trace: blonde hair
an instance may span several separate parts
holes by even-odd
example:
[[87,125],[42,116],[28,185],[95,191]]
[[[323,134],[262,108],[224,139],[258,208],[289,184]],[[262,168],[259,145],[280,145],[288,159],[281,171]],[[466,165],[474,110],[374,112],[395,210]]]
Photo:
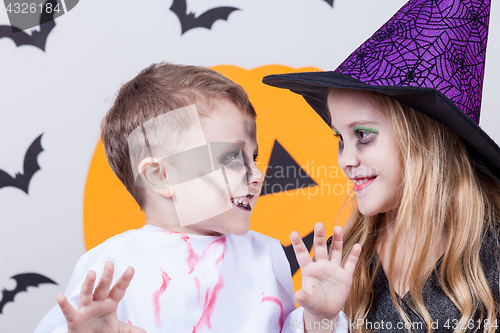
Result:
[[[444,125],[409,107],[382,94],[371,92],[362,92],[368,100],[381,106],[391,120],[403,163],[403,182],[399,208],[393,226],[392,240],[403,239],[406,245],[412,243],[408,270],[403,285],[408,285],[412,301],[411,307],[425,323],[431,323],[432,319],[424,304],[422,293],[425,284],[435,267],[438,250],[442,235],[448,239],[438,275],[439,282],[445,293],[461,312],[461,317],[455,332],[464,332],[460,327],[466,327],[469,320],[488,319],[491,324],[497,319],[496,303],[490,288],[481,264],[479,256],[483,240],[487,232],[498,229],[497,220],[500,214],[500,201],[499,180],[484,174],[472,159],[463,140],[454,132]],[[374,272],[372,264],[378,248],[385,239],[385,213],[369,217],[362,215],[356,207],[346,223],[343,256],[344,260],[356,243],[361,244],[363,248],[353,276],[353,284],[345,309],[351,321],[366,320],[373,300],[373,290],[376,273],[381,264],[379,259]],[[405,322],[409,324],[409,319],[397,300],[394,283],[391,278],[394,271],[397,242],[390,243],[388,277],[390,294],[396,308]],[[415,239],[407,239],[412,227],[415,232]],[[356,327],[354,331],[369,332],[365,327]],[[494,327],[490,327],[484,332],[495,332]],[[432,332],[431,326],[427,324],[427,332]]]

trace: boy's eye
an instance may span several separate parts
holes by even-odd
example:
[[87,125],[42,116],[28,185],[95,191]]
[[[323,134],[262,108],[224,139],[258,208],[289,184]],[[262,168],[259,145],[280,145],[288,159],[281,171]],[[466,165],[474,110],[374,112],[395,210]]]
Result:
[[238,170],[244,166],[244,163],[243,158],[240,152],[236,152],[225,155],[219,163],[223,165],[233,169],[238,169]]
[[220,162],[224,163],[230,163],[235,160],[238,159],[238,155],[240,154],[232,153],[228,155],[223,159],[224,160]]

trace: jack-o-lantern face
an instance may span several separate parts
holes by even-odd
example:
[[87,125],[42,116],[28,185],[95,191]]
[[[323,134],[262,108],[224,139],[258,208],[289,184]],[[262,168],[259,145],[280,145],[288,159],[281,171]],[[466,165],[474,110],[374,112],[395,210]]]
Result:
[[[298,71],[289,67],[272,65],[248,70],[233,66],[215,66],[214,69],[242,86],[247,92],[257,112],[257,139],[259,147],[258,167],[266,176],[260,198],[252,214],[251,221],[251,229],[280,240],[291,262],[295,289],[299,289],[301,285],[301,277],[290,244],[289,236],[291,231],[296,230],[302,235],[306,244],[311,246],[313,225],[317,222],[324,222],[328,235],[338,220],[342,225],[346,215],[339,215],[343,204],[351,188],[350,182],[342,173],[337,163],[337,153],[338,145],[332,131],[301,97],[288,91],[267,86],[262,83],[262,78],[269,74],[278,74]],[[84,197],[84,228],[85,242],[87,249],[94,247],[108,238],[127,230],[142,227],[146,221],[145,217],[134,200],[112,172],[107,162],[102,144],[98,142],[89,170]],[[299,71],[314,71],[319,69],[302,67]]]

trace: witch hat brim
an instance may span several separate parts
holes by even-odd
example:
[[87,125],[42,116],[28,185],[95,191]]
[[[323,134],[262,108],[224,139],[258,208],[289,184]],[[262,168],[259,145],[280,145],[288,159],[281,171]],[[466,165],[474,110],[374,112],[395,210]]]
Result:
[[460,136],[483,156],[489,166],[496,174],[500,175],[500,149],[496,143],[473,121],[452,102],[445,96],[435,89],[431,88],[394,86],[375,86],[366,84],[345,74],[334,71],[325,72],[308,72],[272,75],[267,76],[262,80],[266,84],[280,88],[288,89],[294,93],[302,95],[307,102],[331,128],[331,117],[327,105],[327,96],[331,87],[372,91],[384,94],[446,125]]
[[330,114],[327,107],[327,98],[329,90],[333,87],[364,90],[379,92],[403,103],[447,126],[462,137],[475,159],[486,163],[495,173],[500,175],[500,148],[479,126],[480,111],[490,11],[490,0],[410,0],[386,23],[356,50],[334,71],[284,74],[267,76],[262,80],[265,84],[290,90],[302,96],[324,120],[331,127]]

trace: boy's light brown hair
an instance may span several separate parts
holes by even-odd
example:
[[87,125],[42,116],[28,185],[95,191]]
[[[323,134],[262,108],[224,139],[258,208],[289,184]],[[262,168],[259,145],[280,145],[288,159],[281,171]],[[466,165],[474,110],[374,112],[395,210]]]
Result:
[[[217,100],[224,99],[232,103],[246,115],[256,118],[256,113],[243,88],[222,75],[206,67],[157,63],[145,68],[134,78],[121,87],[113,105],[107,113],[101,124],[101,138],[110,167],[136,201],[142,210],[144,210],[147,196],[145,190],[136,184],[130,160],[128,141],[129,136],[132,131],[143,123],[160,115],[195,103],[200,117],[210,115]],[[178,128],[178,132],[183,132],[188,128]]]

